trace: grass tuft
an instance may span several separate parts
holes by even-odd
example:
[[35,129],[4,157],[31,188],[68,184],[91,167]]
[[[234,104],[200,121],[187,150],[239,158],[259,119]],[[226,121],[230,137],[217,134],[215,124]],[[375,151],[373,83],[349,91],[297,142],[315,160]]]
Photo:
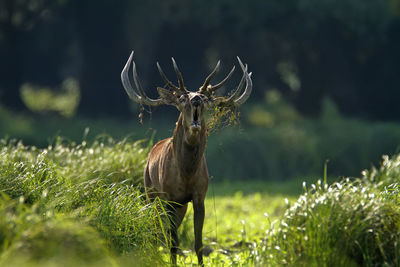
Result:
[[270,264],[288,265],[333,266],[357,266],[394,265],[399,262],[400,240],[400,207],[393,205],[391,200],[393,191],[387,191],[385,195],[378,194],[376,188],[367,186],[359,180],[353,181],[347,179],[329,186],[319,181],[302,194],[296,202],[286,211],[277,229],[271,228],[264,243],[264,261]]
[[127,141],[116,142],[110,138],[98,139],[89,145],[85,141],[79,144],[71,143],[58,139],[55,144],[43,149],[26,146],[21,142],[2,140],[0,144],[0,186],[1,190],[0,207],[0,237],[1,251],[0,264],[16,264],[15,259],[22,259],[18,255],[23,255],[23,263],[47,261],[50,265],[53,260],[71,256],[76,264],[93,264],[99,261],[110,264],[121,255],[130,255],[128,259],[140,255],[140,263],[146,265],[156,262],[164,262],[161,256],[156,252],[162,238],[167,238],[161,222],[157,217],[164,216],[162,212],[162,201],[156,202],[150,205],[146,204],[140,187],[144,165],[150,144],[145,145],[144,141],[131,142]]

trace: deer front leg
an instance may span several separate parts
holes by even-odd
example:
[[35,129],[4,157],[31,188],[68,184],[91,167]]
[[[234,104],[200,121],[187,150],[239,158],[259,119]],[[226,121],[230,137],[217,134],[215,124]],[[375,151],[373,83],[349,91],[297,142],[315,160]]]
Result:
[[194,223],[195,245],[195,249],[198,259],[198,265],[203,266],[203,256],[202,232],[205,214],[204,201],[204,199],[199,199],[195,200],[194,198],[193,202],[194,214]]
[[170,208],[169,208],[171,227],[170,234],[171,232],[171,261],[174,266],[176,266],[177,259],[177,255],[180,251],[179,246],[178,229],[186,213],[187,209],[187,204],[183,205],[184,206],[177,204],[171,204]]
[[177,254],[179,245],[178,232],[178,220],[176,208],[172,205],[170,205],[169,207],[168,205],[168,209],[170,224],[171,246],[170,250],[171,256],[171,261],[173,266],[176,266],[177,262]]

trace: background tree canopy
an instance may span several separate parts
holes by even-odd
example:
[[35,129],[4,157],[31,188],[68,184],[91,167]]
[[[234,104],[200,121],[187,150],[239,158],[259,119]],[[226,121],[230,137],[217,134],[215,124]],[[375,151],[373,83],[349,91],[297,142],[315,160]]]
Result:
[[129,116],[130,103],[121,87],[119,73],[131,50],[135,50],[135,58],[142,81],[151,94],[155,94],[155,86],[162,85],[154,62],[159,61],[172,79],[173,74],[170,70],[170,56],[175,57],[183,72],[187,85],[195,90],[219,58],[223,61],[222,73],[228,71],[238,54],[249,65],[254,74],[255,89],[251,99],[254,103],[263,98],[266,90],[276,89],[303,114],[319,115],[322,100],[327,96],[333,99],[342,113],[367,118],[397,120],[400,116],[397,103],[400,96],[400,5],[398,0],[267,0],[237,1],[223,0],[211,1],[150,0],[93,1],[87,0],[0,0],[0,103],[15,110],[24,110],[20,95],[20,87],[26,83],[55,88],[68,78],[75,78],[80,83],[81,99],[78,113],[91,116],[106,115]]

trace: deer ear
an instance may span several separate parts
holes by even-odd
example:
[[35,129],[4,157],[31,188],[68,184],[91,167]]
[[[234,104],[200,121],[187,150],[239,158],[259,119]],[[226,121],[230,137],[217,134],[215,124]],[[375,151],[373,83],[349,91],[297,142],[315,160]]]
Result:
[[177,97],[171,92],[169,90],[159,87],[157,87],[157,90],[161,98],[165,103],[166,104],[173,105],[177,105],[178,103]]

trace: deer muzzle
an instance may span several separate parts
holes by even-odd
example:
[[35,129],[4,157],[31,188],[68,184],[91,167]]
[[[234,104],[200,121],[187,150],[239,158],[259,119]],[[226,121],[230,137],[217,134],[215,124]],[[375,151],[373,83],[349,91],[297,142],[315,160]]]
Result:
[[191,126],[192,130],[199,130],[201,129],[200,120],[200,109],[196,104],[193,108],[193,117]]

